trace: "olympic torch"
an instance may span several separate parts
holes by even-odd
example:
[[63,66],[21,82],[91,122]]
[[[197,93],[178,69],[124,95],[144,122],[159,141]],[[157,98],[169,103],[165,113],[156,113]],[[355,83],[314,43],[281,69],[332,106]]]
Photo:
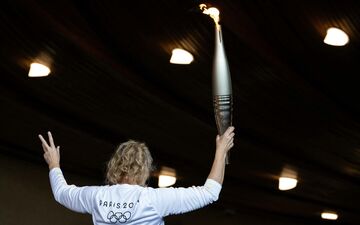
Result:
[[[215,24],[215,46],[213,64],[212,84],[213,98],[213,102],[215,117],[217,128],[219,135],[221,135],[225,132],[228,127],[232,125],[232,113],[233,109],[232,94],[232,88],[230,72],[225,51],[222,34],[221,26],[219,23],[219,12],[215,7],[207,8],[206,4],[201,4],[200,8],[203,12],[203,13],[208,15],[214,20]],[[230,164],[229,158],[230,156],[228,151],[226,158],[226,164]]]

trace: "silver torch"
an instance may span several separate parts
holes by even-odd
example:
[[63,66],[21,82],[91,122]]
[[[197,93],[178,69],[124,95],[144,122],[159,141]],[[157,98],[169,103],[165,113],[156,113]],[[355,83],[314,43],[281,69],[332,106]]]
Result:
[[[219,135],[221,135],[225,132],[228,127],[232,125],[232,113],[233,109],[232,94],[232,86],[230,72],[225,52],[222,34],[221,26],[219,23],[219,10],[213,7],[209,8],[204,4],[200,4],[200,8],[203,12],[203,13],[208,15],[214,20],[215,24],[215,46],[213,64],[212,84],[213,96],[213,102],[215,117],[217,128]],[[230,152],[228,152],[226,158],[226,164],[229,164]]]

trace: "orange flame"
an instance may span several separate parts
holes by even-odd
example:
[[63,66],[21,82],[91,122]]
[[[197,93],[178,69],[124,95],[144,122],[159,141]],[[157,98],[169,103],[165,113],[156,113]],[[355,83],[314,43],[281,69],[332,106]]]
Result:
[[217,27],[219,26],[220,16],[219,18],[220,13],[218,9],[214,7],[207,8],[206,4],[200,4],[199,7],[201,11],[205,14],[210,16],[214,21]]

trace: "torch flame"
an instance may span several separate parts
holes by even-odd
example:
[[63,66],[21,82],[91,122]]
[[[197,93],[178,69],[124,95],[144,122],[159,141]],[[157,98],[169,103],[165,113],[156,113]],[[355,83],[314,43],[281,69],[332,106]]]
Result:
[[206,4],[201,4],[199,5],[200,9],[201,10],[202,10],[204,14],[209,15],[214,21],[217,27],[219,26],[220,16],[219,18],[220,13],[218,9],[214,7],[207,8]]

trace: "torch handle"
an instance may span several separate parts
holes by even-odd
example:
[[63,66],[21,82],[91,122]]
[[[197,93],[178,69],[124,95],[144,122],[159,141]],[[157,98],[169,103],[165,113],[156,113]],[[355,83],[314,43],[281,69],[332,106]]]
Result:
[[[215,95],[213,98],[214,111],[217,128],[219,135],[223,135],[227,128],[231,126],[232,124],[232,112],[233,108],[232,95]],[[230,164],[230,152],[228,152],[225,160],[226,164]]]

